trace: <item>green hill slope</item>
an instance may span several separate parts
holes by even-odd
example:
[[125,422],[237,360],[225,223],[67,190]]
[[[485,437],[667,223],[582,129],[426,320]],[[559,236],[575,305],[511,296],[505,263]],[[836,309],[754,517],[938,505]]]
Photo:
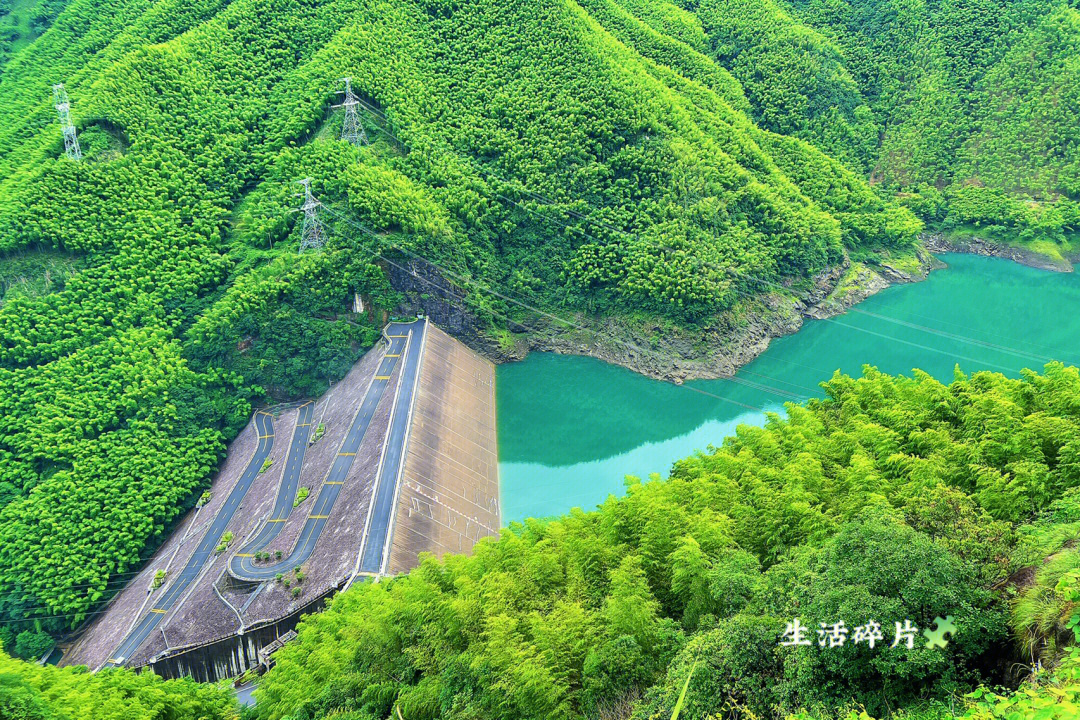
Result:
[[[720,2],[702,0],[698,12],[715,37],[714,56],[744,83],[756,114],[820,145],[857,170],[867,168],[883,193],[898,194],[927,221],[947,231],[962,230],[1028,246],[1051,257],[1074,253],[1078,211],[1076,139],[1080,124],[1068,110],[1076,92],[1077,10],[1063,0],[930,0],[915,3],[884,0],[838,3],[825,0],[794,0],[789,13],[770,1]],[[875,140],[867,145],[865,134],[850,131],[872,127]]]
[[846,60],[840,47],[826,36],[798,20],[774,0],[702,0],[697,11],[709,36],[712,52],[719,64],[730,69],[743,83],[752,106],[752,114],[766,128],[774,132],[807,140],[864,175],[870,166],[878,143],[878,129],[870,109],[846,65]]
[[[726,310],[759,287],[744,276],[799,281],[842,260],[847,250],[909,249],[921,225],[909,212],[880,199],[859,176],[806,143],[788,140],[755,124],[739,82],[709,58],[705,29],[688,9],[655,2],[474,2],[383,0],[375,2],[73,0],[44,34],[8,61],[0,86],[0,264],[30,253],[62,253],[75,269],[48,291],[4,296],[0,319],[0,615],[19,622],[42,617],[47,631],[77,624],[150,552],[205,485],[224,447],[265,391],[279,398],[313,394],[348,367],[375,338],[379,318],[347,314],[354,292],[382,311],[395,304],[381,256],[421,254],[453,272],[471,310],[498,328],[514,306],[477,288],[480,282],[543,308],[611,315],[643,312],[686,323]],[[332,241],[323,253],[297,257],[295,180],[307,176],[327,209]],[[327,112],[345,75],[373,111],[363,113],[373,145],[359,149],[336,141],[341,115]],[[65,82],[86,158],[81,164],[65,160],[49,87]]]
[[[125,581],[194,502],[255,402],[317,394],[374,342],[382,319],[399,301],[387,269],[421,255],[441,268],[433,277],[492,334],[535,317],[507,297],[541,310],[600,318],[649,317],[688,327],[735,309],[766,282],[800,284],[847,256],[910,252],[923,225],[910,208],[937,227],[979,230],[1067,254],[1078,217],[1075,98],[1077,10],[1054,0],[829,1],[823,0],[499,0],[73,0],[22,4],[58,13],[0,56],[0,593],[0,637],[5,647],[38,647],[37,636],[73,628]],[[514,712],[569,715],[654,684],[647,707],[660,709],[671,689],[659,684],[697,626],[734,632],[692,572],[673,585],[672,538],[661,536],[636,567],[585,557],[593,577],[527,597],[552,602],[526,618],[484,617],[493,645],[470,657],[472,635],[415,646],[443,654],[408,659],[409,680],[372,675],[361,657],[353,674],[380,709],[404,687],[415,706],[449,712],[441,698],[456,697],[490,715],[503,710],[468,688],[513,667]],[[718,549],[738,546],[769,567],[794,545],[813,545],[816,560],[844,577],[830,540],[850,520],[874,542],[911,541],[920,562],[950,574],[967,550],[910,534],[934,535],[912,519],[862,517],[879,500],[842,504],[837,494],[771,480],[746,498],[709,499],[744,514],[701,519],[692,537],[712,563]],[[1071,426],[1056,419],[1029,429],[1033,443],[1054,456],[990,460],[979,477],[951,481],[996,522],[1022,525],[1073,486]],[[956,600],[986,614],[990,645],[965,647],[961,676],[928,663],[896,696],[910,697],[975,680],[991,647],[1004,647],[1001,607],[957,580]],[[859,427],[870,447],[842,482],[862,482],[860,472],[931,474],[917,462],[943,439],[931,433],[899,458],[893,433]],[[330,240],[323,252],[297,256],[296,181],[305,176],[323,203]],[[568,648],[542,627],[555,608],[572,630],[600,612],[611,649],[586,669],[585,644]],[[749,698],[757,688],[785,707],[840,701],[797,684],[765,683],[777,660],[762,656],[762,672],[731,679]],[[341,77],[351,76],[372,145],[358,149],[338,141],[342,113],[329,110]],[[66,84],[86,158],[67,161],[50,94],[55,82]],[[759,547],[746,532],[772,490],[802,516],[774,517]],[[473,583],[496,585],[503,567],[489,573],[481,557],[463,573]],[[884,668],[864,698],[879,705],[898,672]],[[523,549],[512,560],[555,571],[561,563]],[[744,629],[760,639],[776,620],[758,613]],[[601,668],[634,654],[625,636],[636,642],[641,664]],[[358,293],[372,309],[366,316],[347,312]],[[627,609],[634,601],[653,614],[643,620]],[[299,703],[285,689],[273,709]],[[609,579],[624,595],[608,605]],[[688,542],[685,563],[702,561]],[[514,645],[527,624],[530,645]],[[805,679],[822,668],[797,666]]]
[[2,75],[7,62],[17,53],[47,29],[66,4],[68,0],[0,0],[0,75]]

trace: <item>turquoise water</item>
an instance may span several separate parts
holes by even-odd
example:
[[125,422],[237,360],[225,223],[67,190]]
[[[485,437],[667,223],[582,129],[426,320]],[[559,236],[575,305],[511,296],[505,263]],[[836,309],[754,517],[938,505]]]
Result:
[[624,492],[624,475],[667,474],[673,462],[724,440],[741,423],[761,424],[764,413],[737,404],[781,412],[784,403],[822,395],[818,384],[837,370],[857,376],[865,363],[891,374],[908,374],[916,367],[948,383],[957,364],[965,371],[992,370],[1016,377],[1023,367],[1040,369],[1050,358],[1080,365],[1080,273],[1064,274],[1040,271],[1000,259],[951,254],[940,256],[950,267],[934,272],[925,282],[891,287],[836,319],[807,322],[798,334],[774,340],[767,351],[730,380],[696,381],[687,384],[723,399],[648,378],[590,358],[532,353],[523,362],[499,366],[497,380],[499,449],[503,522],[563,513],[574,506],[591,509],[611,494]]

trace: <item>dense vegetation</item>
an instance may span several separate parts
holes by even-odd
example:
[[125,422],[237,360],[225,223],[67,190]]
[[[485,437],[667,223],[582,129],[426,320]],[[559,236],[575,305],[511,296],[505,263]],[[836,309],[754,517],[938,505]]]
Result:
[[[26,621],[10,629],[55,632],[77,624],[133,570],[201,493],[226,442],[247,419],[252,402],[316,394],[372,344],[385,311],[395,305],[383,262],[369,252],[421,252],[463,278],[473,311],[505,313],[507,304],[468,285],[470,276],[539,305],[611,313],[646,311],[686,322],[730,308],[759,285],[730,271],[797,283],[855,251],[909,252],[921,224],[909,211],[877,196],[857,174],[804,142],[769,133],[753,123],[738,81],[707,57],[704,31],[693,13],[668,5],[591,3],[587,9],[558,2],[390,2],[73,0],[43,35],[9,60],[0,85],[0,275],[6,284],[0,323],[0,617]],[[296,179],[307,176],[325,206],[331,241],[326,251],[297,258]],[[326,113],[343,74],[377,111],[364,113],[373,145],[360,149],[336,141],[342,117]],[[66,160],[48,89],[65,81],[86,160]],[[375,310],[362,317],[350,313],[355,293]],[[597,207],[597,220],[582,220],[583,201]],[[53,279],[49,258],[69,268]]]
[[[0,643],[22,657],[38,656],[120,587],[205,489],[224,448],[258,404],[319,393],[369,346],[398,300],[385,258],[425,256],[454,277],[467,308],[496,330],[505,314],[531,319],[488,287],[544,309],[692,324],[731,312],[768,282],[806,289],[819,272],[847,261],[912,255],[924,225],[1016,240],[1048,254],[1071,252],[1078,207],[1078,12],[1065,0],[676,0],[0,0]],[[350,594],[306,630],[305,649],[324,627],[348,624],[365,648],[330,642],[323,649],[349,671],[303,712],[316,717],[341,705],[451,717],[572,716],[605,711],[641,693],[640,716],[666,710],[694,657],[708,657],[713,669],[692,681],[694,713],[723,711],[714,701],[764,712],[859,702],[876,714],[898,702],[939,698],[1002,675],[994,660],[1019,634],[1054,658],[1061,644],[1053,608],[1071,607],[1056,586],[1074,558],[1061,535],[1077,521],[1073,372],[1054,368],[1018,384],[984,375],[943,388],[927,380],[833,380],[833,398],[677,467],[670,483],[635,486],[629,499],[593,514],[519,527],[472,559],[429,564],[404,581]],[[848,652],[825,656],[775,650],[778,625],[807,592],[815,611],[836,612],[848,584],[876,611],[907,612],[923,626],[946,604],[985,631],[959,637],[946,654],[898,653],[855,667]],[[330,241],[323,252],[297,256],[296,180],[304,176],[324,203]],[[363,100],[370,147],[338,143],[341,115],[328,109],[347,74]],[[1036,574],[1027,614],[1009,616],[995,584],[1050,555],[1065,571]],[[85,156],[81,164],[66,160],[49,88],[65,82]],[[280,672],[267,682],[266,714],[293,712],[302,701]],[[877,548],[892,585],[847,561],[849,547]],[[298,678],[322,679],[292,654]],[[350,312],[358,294],[369,312]]]
[[0,716],[6,720],[151,720],[235,720],[239,714],[228,691],[186,680],[165,682],[150,673],[139,675],[126,671],[108,671],[93,676],[83,668],[58,669],[50,666],[43,667],[11,659],[0,647]]
[[1027,242],[1040,252],[1074,251],[1072,233],[1077,229],[1080,125],[1069,109],[1080,94],[1080,15],[1070,3],[1047,0],[864,0],[856,3],[825,0],[701,0],[695,4],[710,41],[712,55],[743,83],[754,116],[767,129],[806,139],[849,165],[891,196],[900,196],[928,222],[945,230],[977,230],[1002,240]]
[[[628,498],[608,500],[598,511],[512,525],[498,541],[482,541],[471,558],[430,559],[407,577],[354,589],[302,625],[297,642],[286,647],[259,690],[260,717],[309,720],[351,711],[358,718],[487,718],[668,717],[692,667],[685,717],[780,717],[799,711],[826,718],[856,705],[877,718],[904,706],[927,717],[947,717],[980,682],[996,684],[1054,666],[1080,633],[1080,374],[1076,369],[1053,365],[1014,381],[989,372],[957,377],[948,387],[925,375],[899,379],[870,370],[859,380],[838,375],[826,384],[826,398],[790,408],[788,419],[773,417],[765,428],[745,427],[711,452],[678,462],[666,482],[630,483]],[[889,647],[898,619],[929,629],[948,614],[959,630],[946,649]],[[849,631],[873,618],[883,625],[884,646],[817,647],[817,624],[845,621]],[[1074,717],[1079,689],[1075,656],[1060,671],[1071,680],[1069,705],[1047,694],[1057,718]],[[795,616],[811,627],[812,647],[783,647],[779,641]]]
[[13,54],[30,43],[48,27],[67,3],[67,0],[0,0],[0,76],[4,71],[4,67]]

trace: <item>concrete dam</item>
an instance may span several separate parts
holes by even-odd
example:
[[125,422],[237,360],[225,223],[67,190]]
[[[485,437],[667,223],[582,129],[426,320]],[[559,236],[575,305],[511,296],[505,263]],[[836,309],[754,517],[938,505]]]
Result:
[[424,319],[387,325],[382,340],[319,400],[258,412],[233,443],[209,491],[138,574],[78,636],[65,653],[61,664],[149,669],[163,676],[213,681],[273,663],[271,653],[291,636],[301,616],[319,610],[334,594],[355,582],[371,582],[415,568],[421,554],[468,553],[480,538],[496,535],[500,526],[494,365]]

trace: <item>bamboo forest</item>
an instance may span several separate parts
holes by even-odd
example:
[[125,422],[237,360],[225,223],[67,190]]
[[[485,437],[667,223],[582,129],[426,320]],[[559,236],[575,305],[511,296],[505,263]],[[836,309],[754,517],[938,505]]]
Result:
[[1068,309],[1080,282],[1080,3],[1059,0],[0,0],[0,720],[1078,720],[1080,708],[1080,319]]

